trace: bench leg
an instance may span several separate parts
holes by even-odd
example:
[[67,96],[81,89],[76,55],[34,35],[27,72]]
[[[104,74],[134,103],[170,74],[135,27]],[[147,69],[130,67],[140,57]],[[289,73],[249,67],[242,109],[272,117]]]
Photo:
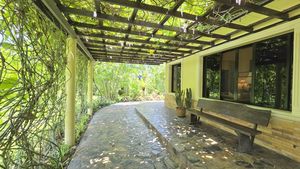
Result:
[[252,136],[246,135],[236,131],[238,135],[238,144],[237,151],[243,153],[247,153],[251,152],[252,148],[253,148],[253,144],[254,138],[256,136]]
[[191,124],[196,124],[197,122],[197,116],[193,114],[191,114]]
[[196,115],[192,114],[189,116],[191,116],[191,120],[190,124],[193,125],[200,125],[201,124],[200,119],[201,118]]

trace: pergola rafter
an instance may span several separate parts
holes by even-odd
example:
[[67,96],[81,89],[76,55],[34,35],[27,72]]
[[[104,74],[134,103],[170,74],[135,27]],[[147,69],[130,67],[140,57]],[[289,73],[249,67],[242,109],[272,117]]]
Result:
[[137,55],[151,57],[164,58],[166,58],[162,60],[167,60],[171,58],[171,59],[175,58],[175,59],[177,58],[173,56],[163,55],[152,55],[143,53],[135,52],[128,52],[122,51],[122,53],[120,52],[115,51],[97,50],[90,50],[91,54],[98,54],[96,53],[101,54],[105,53],[110,54],[124,54],[133,55],[131,54]]
[[219,3],[226,4],[224,5],[234,6],[235,8],[246,9],[248,11],[257,13],[272,17],[277,18],[284,20],[288,20],[289,18],[288,14],[284,13],[268,8],[256,5],[249,3],[244,3],[241,5],[238,4],[233,2],[232,0],[215,0]]
[[70,21],[72,22],[68,22],[73,26],[83,28],[90,28],[96,30],[108,31],[110,32],[121,33],[129,35],[133,35],[142,36],[150,38],[162,39],[172,41],[188,43],[192,43],[202,45],[213,45],[213,43],[205,41],[195,40],[185,39],[181,39],[170,36],[160,35],[158,35],[154,33],[150,34],[151,33],[142,32],[132,31],[111,27],[101,26],[92,24],[76,22],[74,21]]
[[[180,7],[189,0],[179,0],[168,6],[137,0],[132,1],[126,0],[94,0],[94,8],[86,8],[76,5],[70,6],[62,0],[41,0],[41,2],[37,2],[41,9],[46,8],[51,12],[54,17],[65,15],[64,21],[60,16],[58,23],[68,26],[63,26],[68,32],[73,31],[76,36],[80,38],[80,45],[87,47],[87,50],[94,53],[97,51],[104,55],[112,54],[129,59],[128,56],[132,57],[149,58],[155,64],[152,60],[157,58],[152,56],[162,57],[161,61],[168,62],[177,59],[186,57],[198,52],[236,39],[262,30],[273,25],[283,22],[298,18],[296,14],[289,18],[289,12],[296,11],[300,8],[299,4],[280,11],[270,8],[269,4],[278,0],[267,0],[263,2],[242,1],[241,5],[232,0],[216,0],[210,5],[216,5],[206,8],[211,11],[201,15],[192,10],[179,11]],[[268,16],[250,24],[239,22],[239,20],[245,16],[251,15],[252,13],[256,13]],[[225,19],[218,13],[220,8],[221,11],[240,12],[229,19]],[[278,20],[273,23],[261,27],[260,25],[265,23],[272,22],[274,18]],[[147,20],[147,15],[157,14],[149,20]],[[139,10],[149,12],[141,16]],[[100,9],[105,4],[105,9]],[[176,19],[177,24],[172,23]],[[183,23],[188,25],[178,25]],[[170,18],[174,19],[171,23]],[[52,6],[46,5],[51,3]],[[103,60],[110,59],[109,57]],[[56,6],[52,5],[56,3]]]
[[[140,50],[134,49],[128,49],[124,48],[123,51],[134,53],[142,54],[146,54],[150,56],[156,55],[170,57],[170,58],[179,57],[183,57],[184,55],[182,54],[166,52],[160,51],[156,51],[152,54],[151,54],[147,51]],[[91,51],[90,52],[101,50],[100,51],[105,49],[103,48],[105,47],[103,47],[96,45],[86,44],[87,48]]]
[[[168,52],[172,52],[181,54],[181,55],[185,54],[189,54],[192,52],[188,51],[180,50],[176,49],[162,48],[156,48],[148,46],[143,46],[131,45],[133,46],[128,46],[128,48],[130,47],[134,48],[145,49],[153,50],[154,53],[154,50]],[[83,42],[89,46],[95,44],[95,43],[102,44],[103,42],[95,40],[90,40],[88,41],[90,42]],[[120,46],[119,44],[115,43],[108,43],[111,44],[113,46]],[[91,42],[95,42],[92,44],[93,43],[88,43]]]
[[[119,37],[107,35],[103,35],[95,33],[90,33],[88,34],[80,32],[77,32],[78,35],[84,36],[95,37],[105,39],[109,39],[119,41],[126,41],[136,43],[140,43],[145,44],[156,45],[160,47],[156,50],[162,49],[161,46],[164,46],[174,48],[183,48],[187,49],[198,50],[202,48],[197,47],[181,45],[174,44],[170,44],[157,42],[142,40],[139,39]],[[184,51],[178,50],[177,52],[186,52]],[[122,47],[126,45],[121,43]],[[188,51],[187,53],[189,53]]]
[[107,56],[112,58],[113,57],[122,58],[126,57],[130,58],[134,60],[149,60],[147,61],[155,60],[160,62],[161,63],[165,62],[165,61],[169,59],[165,58],[154,57],[150,58],[140,58],[139,55],[131,54],[122,54],[124,53],[120,54],[122,53],[117,54],[111,53],[107,52],[109,53],[93,53],[93,56]]
[[[169,11],[172,12],[176,11],[185,1],[186,0],[178,0],[174,5]],[[168,15],[164,16],[164,18],[160,21],[159,25],[161,25],[161,26],[165,24],[168,20],[170,17],[170,15]],[[157,28],[153,30],[152,33],[151,37],[148,37],[147,40],[148,41],[155,36],[159,29]]]
[[[134,9],[134,11],[133,11],[131,16],[130,17],[129,21],[132,22],[135,20],[138,10],[139,9]],[[129,32],[131,32],[132,26],[133,25],[129,24],[127,30]],[[125,36],[126,40],[129,36],[130,35],[126,34]],[[142,0],[137,0],[137,3],[140,3],[141,1]],[[127,41],[127,39],[124,43],[125,46]],[[122,50],[123,52],[124,47],[123,45]]]
[[179,27],[162,25],[145,21],[137,20],[135,20],[131,22],[127,18],[115,15],[116,16],[105,14],[97,14],[97,16],[95,17],[93,12],[88,10],[72,8],[64,6],[61,6],[60,9],[65,13],[72,14],[89,17],[92,18],[104,20],[108,20],[112,21],[119,22],[127,24],[140,26],[159,29],[170,31],[179,32],[185,32],[185,33],[197,36],[197,35],[215,38],[230,40],[230,37],[224,35],[214,34],[213,33],[209,34],[207,33],[201,32],[197,30],[191,31],[193,30],[185,30]]
[[150,5],[142,3],[137,3],[132,1],[126,0],[118,1],[120,0],[102,0],[102,1],[127,7],[153,12],[169,16],[171,16],[188,20],[200,23],[204,23],[212,25],[224,26],[229,28],[236,29],[245,30],[243,31],[251,32],[253,29],[250,27],[248,27],[231,23],[227,23],[219,21],[212,20],[201,16],[194,15],[187,13],[183,12],[179,12],[175,10],[171,10],[153,5]]
[[[94,0],[94,5],[97,13],[101,13],[100,0]],[[99,20],[99,25],[102,26],[103,26],[103,21],[101,20]],[[105,46],[105,41],[103,38],[102,41],[104,44],[105,47],[106,45]],[[71,21],[71,18],[70,18],[67,20]],[[101,31],[102,36],[103,35],[103,31]]]

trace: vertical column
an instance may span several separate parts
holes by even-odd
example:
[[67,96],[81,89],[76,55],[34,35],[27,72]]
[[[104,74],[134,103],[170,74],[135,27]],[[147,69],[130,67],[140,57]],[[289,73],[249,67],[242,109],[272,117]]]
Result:
[[203,72],[204,60],[203,56],[198,56],[199,58],[199,62],[198,60],[199,67],[197,67],[197,72],[198,70],[199,74],[196,78],[197,78],[197,85],[198,83],[197,87],[198,91],[196,91],[195,96],[197,99],[202,98],[203,94],[203,75],[204,77]]
[[294,28],[294,44],[293,63],[293,72],[292,95],[292,113],[295,115],[300,116],[300,87],[299,89],[300,83],[300,46],[300,24],[296,24],[298,25]]
[[165,84],[165,93],[170,93],[171,89],[170,88],[170,82],[171,84],[170,79],[170,65],[166,63],[164,63],[165,69],[165,82],[164,80]]
[[76,39],[73,37],[69,36],[67,39],[66,50],[67,59],[66,74],[66,102],[65,123],[65,143],[68,145],[73,146],[75,143],[75,108],[76,86],[75,81],[76,73],[75,66],[76,68],[75,62],[76,64]]
[[94,68],[94,64],[93,60],[89,60],[88,63],[88,83],[87,96],[88,112],[89,115],[92,115],[93,111],[93,85],[94,71],[93,66]]

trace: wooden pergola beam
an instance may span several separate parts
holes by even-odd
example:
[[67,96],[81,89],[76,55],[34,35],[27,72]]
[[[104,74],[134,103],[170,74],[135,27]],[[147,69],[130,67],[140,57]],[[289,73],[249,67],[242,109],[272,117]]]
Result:
[[235,0],[215,0],[219,3],[230,6],[234,6],[236,8],[244,9],[248,11],[257,13],[272,17],[277,18],[284,20],[288,20],[289,18],[288,14],[268,8],[262,6],[256,5],[252,3],[247,2],[243,3],[240,5],[235,2]]
[[[159,52],[155,50],[159,50],[158,49],[152,48],[149,49],[154,51],[152,52],[157,52],[153,54],[162,55],[172,56],[170,55],[177,56],[185,56],[181,53],[171,53],[169,52],[174,52],[169,49],[161,50],[164,52]],[[137,47],[139,49],[133,49],[129,47],[125,46],[127,47],[123,49],[124,51],[135,52],[139,51],[142,52],[150,54],[150,52],[142,51],[144,49],[148,49],[150,47],[146,46],[143,46],[145,47],[141,46]],[[90,43],[86,42],[87,43],[83,43],[89,48],[105,48],[105,46],[99,46],[104,44],[100,43],[92,43],[94,42]],[[120,45],[116,43],[106,42],[107,46],[113,46],[120,47]],[[118,49],[121,50],[121,49],[122,48]],[[138,50],[141,49],[142,49],[142,50]],[[169,50],[171,51],[168,51]]]
[[138,55],[143,56],[150,57],[150,58],[155,56],[156,57],[161,58],[172,59],[177,57],[166,56],[164,55],[162,56],[163,55],[158,55],[154,54],[154,55],[149,54],[137,53],[126,52],[122,51],[123,52],[119,51],[121,52],[114,51],[96,50],[90,50],[91,54],[105,54],[103,53],[112,54],[118,54],[133,55]]
[[77,22],[73,21],[69,21],[70,25],[77,27],[85,28],[89,28],[97,30],[107,31],[112,32],[121,33],[130,35],[143,36],[151,38],[154,38],[167,40],[180,42],[187,43],[193,43],[201,45],[213,45],[213,43],[205,41],[192,40],[175,38],[176,37],[162,35],[158,35],[154,33],[150,34],[151,33],[139,32],[130,30],[132,31],[111,27],[102,26],[86,23]]
[[[94,0],[94,2],[95,8],[97,13],[101,13],[100,0]],[[99,20],[99,25],[102,26],[103,26],[103,21],[101,20]],[[102,39],[103,43],[105,43],[105,41],[106,40]],[[70,21],[71,20],[70,16],[68,20]],[[102,30],[101,33],[102,34],[103,34]]]
[[[181,54],[167,52],[163,52],[155,51],[154,52],[153,54],[161,56],[174,57],[182,57],[185,55]],[[104,47],[98,46],[99,45],[94,45],[86,44],[86,45],[90,52],[94,51],[105,50]],[[129,52],[143,54],[151,54],[147,51],[132,49],[125,49],[127,48],[123,49],[124,51]],[[113,49],[111,49],[115,51],[117,50]],[[108,51],[110,51],[109,49]]]
[[156,62],[162,63],[166,62],[166,60],[162,60],[157,58],[138,58],[134,56],[121,56],[117,55],[103,54],[96,54],[92,56],[96,59],[101,59],[99,58],[103,59],[110,60],[115,60],[132,61],[143,61],[150,62],[154,62],[158,63]]
[[151,58],[147,57],[143,58],[137,55],[130,55],[119,53],[121,54],[112,54],[106,53],[108,54],[104,53],[95,53],[91,55],[96,56],[104,56],[113,57],[127,59],[142,60],[152,60],[165,62],[171,59],[163,58],[153,58],[155,57]]
[[[117,40],[115,39],[119,38],[119,41],[125,41],[137,43],[148,44],[162,46],[164,46],[176,48],[184,48],[194,50],[201,50],[201,47],[194,47],[190,46],[178,45],[166,44],[157,42],[149,41],[149,42],[144,40],[134,39],[130,38],[118,37],[106,35],[104,35],[98,38],[104,37],[102,38],[104,39],[108,39]],[[147,47],[146,48],[144,47],[146,49],[150,49],[157,50],[162,49],[164,48]],[[139,46],[139,45],[132,44],[131,47],[136,48],[143,48],[143,46]],[[95,40],[89,40],[89,42],[97,43],[101,43],[101,41]],[[118,46],[125,47],[126,45],[121,46],[120,42]],[[177,50],[177,52],[182,52],[182,50]],[[168,49],[166,50],[173,51],[172,49]],[[108,44],[110,42],[104,42]],[[146,41],[144,42],[139,42],[141,41]],[[83,36],[85,36],[84,34]],[[88,34],[87,36],[89,36]],[[116,42],[115,44],[117,44]]]
[[95,58],[96,61],[105,62],[117,63],[136,64],[151,65],[159,65],[163,63],[157,62],[150,62],[146,61],[148,62],[142,61],[143,62],[139,61],[121,60],[110,59],[100,58]]
[[[127,40],[127,41],[135,43],[140,43],[152,45],[164,46],[176,48],[183,48],[195,50],[201,50],[201,48],[197,47],[187,46],[179,45],[175,45],[162,43],[149,41],[137,39],[129,38],[128,37]],[[81,32],[77,32],[77,34],[81,36],[94,37],[98,38],[114,40],[119,41],[124,41],[126,40],[126,38],[122,37],[119,37],[107,35],[102,35],[98,33],[92,33],[86,34]],[[160,48],[153,48],[151,49],[158,50],[163,50],[172,52],[172,51],[180,53],[192,53],[187,51],[181,50],[170,49]],[[97,44],[99,42],[98,40]],[[121,46],[121,45],[122,44],[118,45]]]
[[[139,20],[135,20],[132,22],[128,21],[128,18],[123,17],[119,16],[115,16],[104,14],[96,14],[98,15],[95,17],[93,12],[84,9],[80,9],[72,8],[64,6],[60,6],[61,11],[62,11],[65,13],[69,13],[78,15],[85,16],[98,19],[114,21],[123,23],[128,24],[142,26],[152,28],[162,29],[165,30],[177,32],[183,32],[185,31],[181,28],[172,26],[165,26],[154,23]],[[215,38],[224,39],[228,40],[231,38],[228,36],[217,34],[212,34],[214,33],[209,34],[207,33],[201,32],[197,30],[191,31],[193,30],[186,30],[186,33],[197,36],[203,36]]]
[[137,53],[133,53],[121,51],[120,52],[112,51],[98,50],[100,51],[90,51],[92,55],[93,54],[103,54],[107,53],[109,56],[109,54],[116,55],[123,55],[121,54],[128,55],[144,56],[150,57],[148,58],[154,57],[159,58],[163,60],[167,60],[172,59],[177,57],[158,56],[160,55],[150,55]]
[[143,10],[160,14],[171,16],[188,20],[196,22],[206,23],[206,24],[222,26],[230,28],[235,29],[243,30],[249,32],[253,31],[253,28],[248,27],[236,24],[231,23],[227,23],[220,21],[211,20],[201,16],[193,15],[188,13],[175,11],[172,11],[168,9],[162,7],[151,5],[150,5],[143,3],[138,3],[133,1],[123,0],[102,0],[102,1],[127,7]]
[[[135,20],[138,10],[139,9],[134,9],[134,11],[133,11],[131,16],[130,17],[129,21],[133,22]],[[132,25],[128,25],[127,31],[129,31],[130,32],[132,28]],[[125,34],[125,35],[126,40],[129,36],[128,34]],[[137,3],[140,3],[141,1],[142,0],[137,0]],[[122,52],[124,48],[125,47],[122,47]],[[127,40],[126,42],[125,40],[125,46],[126,44]]]

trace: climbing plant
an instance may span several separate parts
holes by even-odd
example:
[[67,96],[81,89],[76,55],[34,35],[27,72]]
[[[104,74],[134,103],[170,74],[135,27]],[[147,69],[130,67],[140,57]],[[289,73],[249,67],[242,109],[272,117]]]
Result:
[[[0,3],[0,61],[1,59],[0,73],[0,168],[63,168],[64,162],[64,154],[68,149],[63,144],[63,115],[65,104],[65,70],[66,66],[65,49],[65,44],[66,34],[59,29],[49,20],[45,16],[38,12],[30,0],[2,0]],[[76,102],[77,122],[81,123],[80,118],[84,115],[86,107],[86,71],[87,59],[78,52],[79,56],[77,59],[77,98]],[[80,133],[81,128],[76,128],[76,133]]]
[[75,129],[76,133],[76,137],[78,140],[80,136],[86,127],[86,125],[90,116],[90,115],[87,114],[87,89],[88,75],[87,70],[88,62],[88,58],[84,55],[78,50],[77,52],[76,63],[76,103],[75,107],[76,115],[76,124]]

